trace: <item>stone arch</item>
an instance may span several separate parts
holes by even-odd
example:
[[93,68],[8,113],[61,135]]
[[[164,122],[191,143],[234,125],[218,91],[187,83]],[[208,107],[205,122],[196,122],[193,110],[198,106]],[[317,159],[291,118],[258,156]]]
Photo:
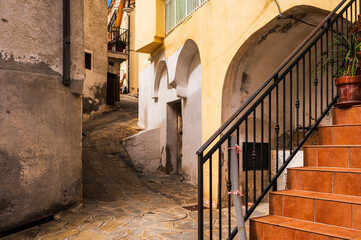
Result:
[[167,65],[165,60],[161,60],[158,65],[155,74],[155,78],[154,82],[152,98],[155,99],[157,99],[159,96],[159,92],[160,82],[164,73],[164,71],[167,77],[167,85],[168,83],[168,72]]
[[200,65],[200,57],[199,50],[197,45],[193,40],[189,39],[185,42],[185,43],[179,54],[175,71],[175,76],[173,80],[169,83],[172,87],[176,88],[176,93],[179,98],[187,98],[187,92],[189,77],[192,65],[193,64],[189,64],[195,62],[193,61],[198,61]]

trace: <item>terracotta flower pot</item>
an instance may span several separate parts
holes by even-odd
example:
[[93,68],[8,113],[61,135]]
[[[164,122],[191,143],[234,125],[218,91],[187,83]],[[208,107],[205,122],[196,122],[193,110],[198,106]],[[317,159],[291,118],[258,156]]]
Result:
[[108,44],[108,50],[112,50],[112,45]]
[[120,52],[124,52],[123,51],[124,48],[121,46],[116,46],[116,51]]
[[335,79],[335,85],[336,85],[339,96],[339,104],[337,105],[346,105],[361,104],[361,75],[357,75],[353,76],[348,76],[340,77]]

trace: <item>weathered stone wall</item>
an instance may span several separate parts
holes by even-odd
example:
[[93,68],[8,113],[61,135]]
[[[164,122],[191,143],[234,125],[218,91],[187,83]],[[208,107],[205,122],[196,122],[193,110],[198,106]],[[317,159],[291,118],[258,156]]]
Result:
[[81,131],[82,127],[81,112],[82,105],[80,95],[72,93],[71,89],[81,93],[82,82],[84,78],[83,11],[83,1],[71,1],[71,72],[72,84],[70,88],[62,85],[62,60],[63,10],[62,1],[18,0],[20,1],[1,1],[0,13],[0,129],[0,231],[4,230],[45,215],[54,213],[67,207],[80,204],[82,200],[81,141]]
[[106,104],[106,90],[108,61],[107,56],[107,1],[101,0],[84,0],[84,39],[85,51],[92,55],[92,69],[90,70],[86,69],[86,73],[85,86],[83,100],[83,114],[90,115],[99,114],[108,110],[108,106]]

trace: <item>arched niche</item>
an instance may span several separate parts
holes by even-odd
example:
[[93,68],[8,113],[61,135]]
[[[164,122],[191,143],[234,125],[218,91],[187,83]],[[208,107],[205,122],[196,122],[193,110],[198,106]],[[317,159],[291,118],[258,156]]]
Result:
[[187,92],[189,77],[192,65],[191,63],[197,61],[198,61],[200,65],[200,57],[198,47],[196,43],[192,40],[188,39],[185,43],[180,53],[179,54],[175,71],[175,76],[173,80],[169,83],[172,87],[176,88],[176,93],[179,98],[187,98]]
[[161,80],[163,75],[166,74],[166,81],[168,84],[168,72],[167,65],[165,60],[161,60],[158,64],[155,74],[155,78],[154,82],[152,98],[154,99],[158,99],[159,95],[159,91],[160,83]]

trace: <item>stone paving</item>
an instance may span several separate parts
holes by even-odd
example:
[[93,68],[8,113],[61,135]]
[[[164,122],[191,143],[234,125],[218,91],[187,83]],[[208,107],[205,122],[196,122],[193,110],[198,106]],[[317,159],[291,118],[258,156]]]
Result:
[[[197,211],[188,210],[182,207],[197,204],[197,190],[196,186],[186,181],[179,175],[165,175],[158,173],[142,176],[135,171],[131,161],[124,147],[121,143],[121,139],[131,136],[141,130],[137,124],[137,99],[125,96],[121,100],[121,106],[120,110],[89,120],[83,124],[83,160],[84,200],[83,205],[75,209],[65,211],[55,215],[55,220],[3,238],[9,240],[37,239],[44,240],[66,239],[71,240],[98,240],[143,239],[158,240],[197,239]],[[222,232],[227,233],[227,209],[223,209]],[[254,214],[261,215],[267,214],[268,204],[263,204]],[[218,234],[218,213],[214,210],[214,235]],[[205,210],[205,220],[209,219],[209,210]],[[234,211],[232,208],[232,223],[235,223]],[[209,236],[209,231],[205,230],[205,236]],[[206,228],[210,225],[205,223]],[[218,239],[217,235],[213,239]]]

